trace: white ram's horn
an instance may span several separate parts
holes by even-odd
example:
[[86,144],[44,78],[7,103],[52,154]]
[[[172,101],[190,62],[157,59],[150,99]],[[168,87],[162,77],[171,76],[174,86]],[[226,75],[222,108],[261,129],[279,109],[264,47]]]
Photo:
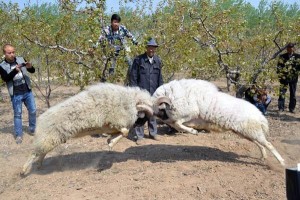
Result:
[[171,106],[172,104],[170,98],[169,98],[165,96],[163,97],[161,97],[157,99],[157,105],[161,105],[162,103],[166,103]]
[[144,112],[149,116],[153,116],[153,110],[150,106],[146,105],[145,105],[139,104],[141,105],[137,105],[137,110],[139,111],[143,111]]

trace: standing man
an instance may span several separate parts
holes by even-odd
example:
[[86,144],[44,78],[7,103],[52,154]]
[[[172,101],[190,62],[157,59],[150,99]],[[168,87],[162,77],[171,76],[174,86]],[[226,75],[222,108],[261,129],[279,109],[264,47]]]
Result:
[[[162,64],[160,59],[155,53],[156,49],[158,46],[154,39],[150,39],[147,44],[146,51],[145,53],[138,56],[134,59],[131,72],[130,73],[130,79],[129,86],[137,86],[148,91],[152,95],[158,87],[163,84],[162,72],[161,74]],[[157,127],[156,118],[152,117],[146,121],[148,121],[149,137],[155,140],[158,140],[157,133]],[[142,139],[144,138],[144,125],[134,127],[135,134],[137,135],[137,140],[136,142],[138,145],[142,143]]]
[[23,134],[22,125],[22,103],[24,103],[28,111],[29,119],[29,132],[32,136],[34,134],[36,126],[36,107],[34,97],[31,90],[31,82],[27,72],[34,73],[35,69],[31,63],[25,61],[23,57],[15,57],[15,49],[11,44],[7,44],[3,46],[3,51],[5,59],[0,65],[0,73],[2,80],[6,82],[9,94],[10,95],[14,113],[14,128],[17,145],[18,144],[22,143]]
[[298,80],[298,73],[300,69],[300,55],[294,52],[294,45],[293,43],[289,43],[288,45],[287,43],[287,53],[280,55],[277,67],[277,73],[279,78],[280,86],[279,91],[278,108],[280,112],[284,111],[285,103],[285,95],[287,91],[287,87],[289,86],[290,95],[289,108],[289,112],[293,113],[296,111],[294,111],[296,104],[296,88]]
[[112,63],[110,68],[109,69],[109,75],[113,75],[115,71],[116,59],[118,55],[119,55],[121,50],[125,49],[126,57],[126,61],[128,64],[128,72],[130,68],[132,64],[132,63],[131,59],[128,54],[129,50],[129,47],[127,47],[125,37],[130,38],[132,42],[135,46],[136,45],[138,44],[133,34],[128,31],[125,26],[121,25],[120,26],[121,18],[118,14],[113,14],[111,17],[111,25],[107,26],[103,29],[101,34],[96,45],[95,46],[96,48],[99,44],[100,43],[103,47],[104,45],[105,38],[107,40],[108,44],[112,46],[114,49],[114,55],[112,59]]

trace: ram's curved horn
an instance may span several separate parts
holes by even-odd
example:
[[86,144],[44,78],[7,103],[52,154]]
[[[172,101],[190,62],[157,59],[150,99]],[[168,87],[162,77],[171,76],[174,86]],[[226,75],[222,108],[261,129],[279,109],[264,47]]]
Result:
[[137,109],[138,111],[142,111],[146,113],[147,116],[153,116],[153,111],[152,107],[151,107],[147,105],[139,104],[138,106],[137,104]]
[[170,107],[172,104],[170,100],[170,98],[163,96],[165,97],[161,97],[157,99],[156,103],[160,110],[161,109],[166,109],[165,105],[163,104],[168,104]]

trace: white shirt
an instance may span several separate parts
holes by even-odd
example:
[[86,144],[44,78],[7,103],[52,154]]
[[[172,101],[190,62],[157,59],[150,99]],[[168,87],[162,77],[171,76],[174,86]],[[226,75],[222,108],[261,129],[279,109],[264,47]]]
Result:
[[153,64],[153,57],[151,57],[151,58],[147,56],[150,63]]

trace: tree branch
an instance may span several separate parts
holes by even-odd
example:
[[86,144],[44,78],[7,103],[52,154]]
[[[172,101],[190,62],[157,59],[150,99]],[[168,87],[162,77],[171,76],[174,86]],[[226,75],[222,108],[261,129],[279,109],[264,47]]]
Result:
[[76,49],[70,49],[58,44],[54,45],[47,45],[43,44],[39,41],[37,40],[33,40],[26,36],[27,35],[22,34],[28,41],[37,45],[44,48],[52,49],[56,49],[61,50],[61,51],[70,53],[74,54],[78,56],[84,55],[88,55],[88,53],[83,51],[80,51]]

